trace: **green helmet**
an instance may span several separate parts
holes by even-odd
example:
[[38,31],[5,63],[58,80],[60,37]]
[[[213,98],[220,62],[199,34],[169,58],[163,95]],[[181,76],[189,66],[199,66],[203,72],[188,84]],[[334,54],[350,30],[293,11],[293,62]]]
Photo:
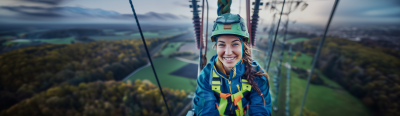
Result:
[[242,41],[249,41],[249,35],[246,24],[244,21],[245,20],[238,15],[240,14],[236,14],[226,13],[217,17],[216,21],[214,21],[214,24],[212,32],[211,37],[212,42],[215,42],[216,38],[218,35],[231,34],[240,36],[244,38],[245,40]]

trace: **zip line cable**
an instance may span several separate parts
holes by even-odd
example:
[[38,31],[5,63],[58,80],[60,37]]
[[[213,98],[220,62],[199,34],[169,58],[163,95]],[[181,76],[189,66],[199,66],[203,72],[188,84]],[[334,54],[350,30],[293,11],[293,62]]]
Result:
[[202,11],[200,26],[200,42],[199,40],[200,46],[200,50],[199,59],[200,57],[199,68],[200,68],[199,71],[198,76],[203,68],[204,60],[203,61],[204,57],[203,59],[203,53],[202,49],[204,48],[204,35],[203,37],[204,33],[203,35],[204,28],[203,30],[204,26],[204,0],[202,0],[202,6],[201,6],[202,8],[201,13]]
[[165,99],[163,91],[158,78],[157,74],[155,70],[154,65],[151,58],[150,54],[148,50],[147,45],[142,32],[138,19],[136,13],[134,9],[134,7],[132,3],[132,0],[129,0],[131,8],[133,12],[138,28],[140,32],[141,37],[144,44],[147,55],[151,64],[151,66],[153,70],[153,74],[155,75],[157,82],[158,85],[163,98],[165,104],[168,112],[169,116],[171,116],[171,115],[166,99]]
[[[205,35],[206,33],[205,40],[205,53],[204,51],[205,58],[207,54],[207,50],[208,38],[208,23],[209,9],[208,0],[206,0],[207,7],[207,11],[206,26],[206,31]],[[207,58],[206,61],[204,62],[207,62]]]
[[300,109],[299,116],[301,116],[305,102],[307,95],[310,82],[313,72],[316,62],[317,61],[320,54],[320,50],[321,50],[323,44],[326,37],[327,32],[329,28],[331,21],[335,12],[337,5],[339,1],[340,0],[335,0],[334,6],[333,7],[328,21],[325,29],[324,34],[322,38],[319,43],[319,45],[315,55],[313,59],[311,70],[308,76],[308,79],[306,87],[303,98],[302,103]]
[[[272,45],[272,40],[273,30],[275,26],[274,21],[275,23],[275,18],[276,14],[274,14],[272,20],[271,26],[269,31],[268,40],[269,47],[266,49],[272,49],[270,48]],[[267,58],[269,57],[265,57],[265,59],[266,63],[264,63],[267,64],[269,60],[272,60]],[[267,51],[266,54],[267,52],[266,56],[270,56],[269,55],[271,51],[269,50],[265,50]],[[265,66],[265,69],[269,69],[267,68],[269,67],[266,67],[266,64]],[[265,70],[267,71],[269,70]]]
[[266,71],[267,73],[269,71],[269,67],[270,65],[271,59],[273,52],[277,36],[278,33],[281,20],[281,19],[283,12],[284,8],[283,10],[285,4],[285,0],[283,2],[282,9],[280,15],[280,17],[278,23],[277,28],[275,32],[275,35],[272,47],[272,49],[270,49],[270,51],[268,63]]

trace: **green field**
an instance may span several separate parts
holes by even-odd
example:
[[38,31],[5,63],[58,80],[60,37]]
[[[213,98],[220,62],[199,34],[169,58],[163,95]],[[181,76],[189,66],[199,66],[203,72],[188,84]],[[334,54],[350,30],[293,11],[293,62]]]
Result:
[[166,56],[174,52],[178,51],[179,47],[183,44],[185,43],[183,42],[173,42],[169,43],[166,43],[168,44],[164,46],[163,50],[161,50],[161,54]]
[[[162,87],[167,87],[171,89],[176,89],[188,91],[194,91],[196,87],[196,81],[195,79],[191,79],[184,77],[177,76],[171,75],[169,74],[171,73],[188,64],[188,63],[178,60],[174,58],[157,58],[159,59],[154,59],[153,61],[159,80]],[[133,82],[137,79],[143,80],[145,79],[150,81],[155,84],[157,84],[157,82],[153,73],[151,66],[147,66],[149,67],[144,68],[136,73],[130,77],[126,80],[130,80]]]
[[158,31],[159,35],[166,36],[166,37],[171,36],[172,36],[176,35],[181,34],[186,32],[183,32],[180,30],[176,28],[174,29],[162,30]]
[[[188,64],[187,62],[181,61],[174,58],[158,58],[153,60],[154,65],[159,78],[160,83],[162,87],[167,87],[173,89],[178,89],[188,91],[194,91],[196,87],[196,80],[178,76],[171,75],[169,74],[173,72]],[[152,70],[150,66],[147,66],[136,73],[127,79],[128,80],[134,81],[137,79],[142,79],[140,80],[146,79],[156,84],[157,83]],[[168,55],[171,53],[178,51],[179,47],[184,44],[187,43],[191,43],[189,42],[170,42],[172,43],[167,43],[165,47],[161,50],[158,52],[164,55]],[[214,55],[216,54],[216,50],[209,50],[207,53],[207,58],[209,59]],[[210,43],[208,47],[211,48]],[[197,61],[199,60],[195,60],[193,61]]]
[[[158,33],[147,32],[143,32],[144,39],[145,38],[160,38],[161,36],[160,37]],[[133,33],[135,34],[131,34],[129,35],[133,37],[131,38],[141,38],[141,37],[140,33]]]
[[[306,101],[305,107],[310,111],[315,112],[319,114],[319,116],[333,116],[339,114],[345,116],[368,116],[369,114],[368,109],[363,105],[361,101],[342,88],[340,85],[323,75],[318,69],[314,69],[315,72],[317,72],[326,84],[333,86],[338,89],[333,89],[328,87],[324,85],[318,85],[310,84],[307,96]],[[299,78],[295,72],[291,71],[290,100],[290,113],[293,115],[295,109],[299,108],[301,104],[307,82],[307,80]],[[311,67],[312,57],[305,54],[301,54],[301,56],[297,57],[297,61],[290,64],[299,68],[308,69]],[[282,72],[285,73],[287,72],[285,67],[282,67]],[[284,63],[287,59],[288,58],[285,50],[285,54]],[[283,74],[283,77],[286,78],[286,74]],[[305,61],[305,64],[302,62]]]
[[308,38],[296,38],[294,39],[288,40],[285,42],[291,43],[295,43],[304,41],[308,41],[310,39]]
[[[306,69],[310,69],[312,64],[312,59],[314,58],[306,54],[302,53],[301,54],[300,56],[296,56],[296,60],[293,60],[293,55],[297,54],[295,53],[297,52],[292,51],[292,56],[289,58],[292,58],[291,66],[294,66],[298,68]],[[288,51],[284,51],[284,56],[285,54],[283,61],[283,62],[287,62],[288,58]]]
[[17,43],[19,44],[30,43],[34,41],[39,41],[48,43],[59,44],[69,44],[76,39],[73,38],[75,37],[68,37],[66,38],[62,38],[46,39],[37,39],[21,40],[11,41],[3,43],[3,45],[5,45],[9,43]]
[[[190,42],[175,42],[171,43],[168,43],[174,45],[173,47],[165,48],[161,52],[163,55],[166,54],[168,55],[169,53],[176,52],[174,51],[179,49],[179,47],[180,45],[188,43],[192,43]],[[217,51],[212,49],[212,46],[215,44],[211,42],[209,42],[207,46],[208,50],[207,51],[206,58],[207,56],[207,64],[213,56],[217,54]],[[194,61],[198,61],[198,57],[197,55],[196,59],[194,59],[192,58],[196,56],[188,56],[186,57],[180,57],[182,58]],[[197,48],[195,52],[199,52]],[[178,44],[179,46],[177,46]],[[194,45],[193,47],[195,47]]]
[[[178,76],[171,75],[169,74],[173,72],[188,64],[189,63],[178,60],[174,58],[158,58],[153,60],[154,65],[159,78],[160,83],[162,87],[167,87],[173,89],[178,89],[187,91],[191,91],[193,92],[196,88],[196,80]],[[147,66],[136,73],[127,79],[127,80],[136,81],[134,80],[139,79],[143,80],[146,79],[156,84],[157,83],[152,71],[151,66]],[[187,42],[170,42],[172,43],[168,43],[164,49],[160,51],[161,54],[166,55],[167,55],[173,52],[176,52],[182,44],[189,43]],[[207,53],[207,61],[208,63],[212,56],[216,54],[216,50],[212,50],[212,47],[213,43],[209,43],[208,46],[209,49]],[[197,61],[199,60],[194,60]]]
[[[343,116],[369,116],[368,109],[363,105],[361,101],[353,96],[345,90],[339,89],[331,89],[326,86],[316,85],[310,84],[306,100],[305,107],[310,111],[315,112],[319,114],[319,116],[335,116],[339,114]],[[299,78],[297,74],[291,71],[290,100],[290,114],[294,113],[295,109],[299,108],[301,104],[303,97],[307,81]],[[327,82],[325,78],[324,81],[331,84],[336,82]],[[282,72],[286,72],[285,68]]]
[[72,40],[73,42],[75,40],[74,37],[69,37],[67,38],[62,38],[48,39],[33,39],[36,41],[40,41],[48,43],[59,44],[70,44]]
[[[337,89],[332,89],[325,85],[318,85],[310,84],[306,100],[305,106],[309,111],[316,112],[320,116],[333,116],[339,114],[345,116],[369,116],[370,114],[367,108],[362,104],[361,100],[358,99],[345,90],[340,85],[335,82],[331,80],[321,73],[318,69],[314,69],[314,72],[318,73],[322,80],[324,80],[324,84],[331,85]],[[300,108],[307,82],[308,81],[304,79],[300,79],[298,75],[295,72],[291,71],[290,98],[289,107],[290,111],[290,115],[298,115],[294,113],[296,109]],[[292,60],[291,66],[294,67],[306,69],[311,69],[312,57],[301,52],[301,57],[297,56],[296,62]],[[283,64],[281,68],[282,70],[281,81],[285,81],[280,83],[282,83],[281,87],[286,86],[286,75],[287,70]],[[278,59],[274,58],[270,65],[271,69],[276,66]],[[283,63],[287,62],[289,58],[286,50],[284,53]],[[256,56],[258,61],[262,66],[264,63],[260,61],[266,56]],[[269,70],[270,80],[272,80],[273,72]],[[281,95],[279,99],[285,99],[285,94],[279,94]],[[280,90],[281,93],[285,93],[287,90]],[[275,90],[274,86],[271,86],[271,90]],[[275,116],[281,113],[274,112]],[[273,85],[274,82],[270,81],[270,85]],[[293,56],[289,57],[293,58]],[[285,104],[278,104],[283,105]],[[292,53],[295,54],[295,52]]]
[[[122,32],[116,32],[113,34],[121,36],[119,35],[125,35],[131,32],[129,31],[126,31]],[[140,35],[139,34],[139,36],[140,36]]]

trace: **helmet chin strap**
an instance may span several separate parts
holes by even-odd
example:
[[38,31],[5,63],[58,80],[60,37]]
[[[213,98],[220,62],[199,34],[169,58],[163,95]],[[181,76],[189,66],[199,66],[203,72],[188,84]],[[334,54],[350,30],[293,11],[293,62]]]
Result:
[[240,36],[237,37],[241,40],[242,52],[242,54],[240,60],[239,61],[235,66],[239,64],[242,60],[244,53],[245,52],[243,48],[244,45],[242,37],[238,37]]

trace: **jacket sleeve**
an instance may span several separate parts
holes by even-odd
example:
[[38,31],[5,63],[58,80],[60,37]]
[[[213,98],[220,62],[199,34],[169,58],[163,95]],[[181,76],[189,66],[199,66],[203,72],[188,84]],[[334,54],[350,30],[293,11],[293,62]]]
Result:
[[210,69],[212,68],[206,67],[205,67],[197,79],[197,87],[195,93],[195,97],[193,101],[194,106],[195,110],[196,116],[219,116],[219,113],[215,105],[217,100],[215,96],[214,97],[214,93],[211,88],[210,73]]
[[[253,88],[251,91],[250,98],[249,111],[249,115],[252,116],[271,116],[271,97],[269,93],[269,91],[268,82],[264,76],[260,77],[262,78],[257,78],[256,81],[260,90],[263,95],[262,98]],[[262,99],[263,96],[265,100],[265,105]]]

